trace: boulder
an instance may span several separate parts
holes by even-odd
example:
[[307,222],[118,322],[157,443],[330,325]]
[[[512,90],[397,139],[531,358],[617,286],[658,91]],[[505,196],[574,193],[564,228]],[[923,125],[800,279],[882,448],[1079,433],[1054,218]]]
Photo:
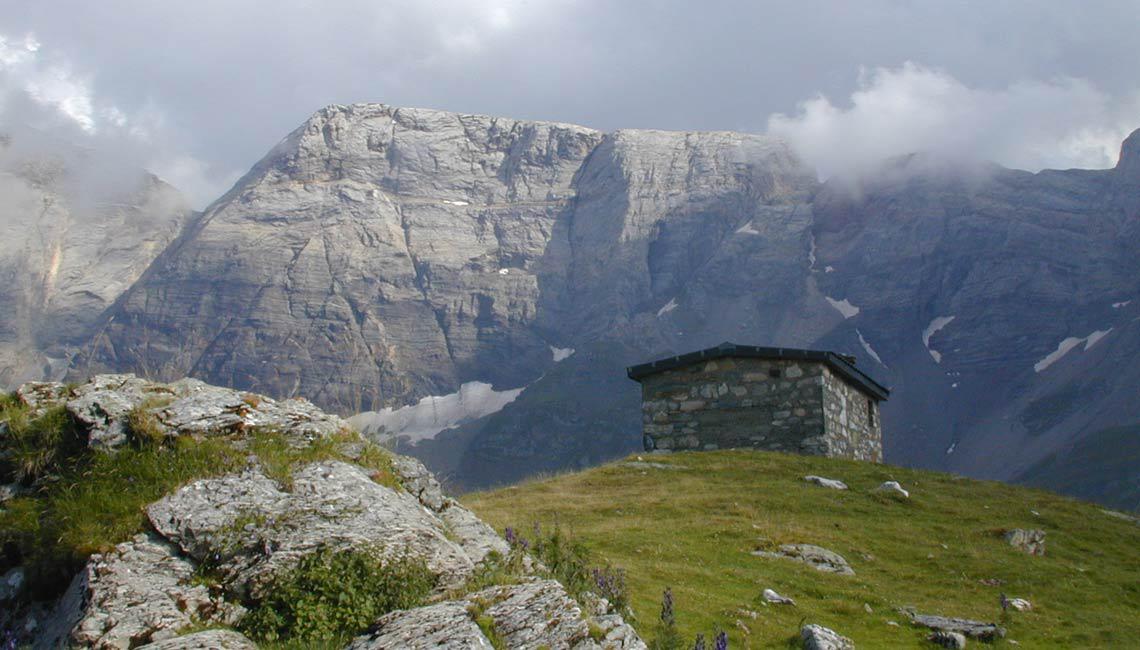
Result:
[[986,641],[1004,637],[1007,630],[995,624],[964,619],[922,614],[909,614],[913,624],[946,633],[957,633],[973,638]]
[[909,498],[909,492],[903,488],[897,481],[885,481],[873,490],[874,493],[882,494],[893,497],[905,499]]
[[1038,529],[1024,529],[1016,528],[1005,531],[1004,535],[1004,539],[1012,546],[1031,555],[1045,555],[1045,531]]
[[800,634],[804,650],[855,650],[855,643],[850,639],[842,636],[830,629],[819,625],[811,624],[802,627]]
[[785,544],[778,547],[777,551],[756,550],[751,553],[756,556],[770,558],[781,558],[794,560],[807,564],[820,571],[836,573],[842,575],[855,575],[854,571],[843,557],[832,551],[818,546],[807,544]]
[[778,604],[795,605],[795,601],[788,597],[783,596],[769,588],[765,588],[762,593],[762,596],[765,602],[769,603]]
[[847,490],[848,486],[843,482],[839,480],[826,478],[815,475],[808,475],[803,477],[804,482],[805,481],[822,487],[839,490]]

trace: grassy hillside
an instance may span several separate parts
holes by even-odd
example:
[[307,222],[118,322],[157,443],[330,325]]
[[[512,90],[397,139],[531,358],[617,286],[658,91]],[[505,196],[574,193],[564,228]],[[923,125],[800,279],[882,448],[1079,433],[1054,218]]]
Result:
[[[1010,634],[994,646],[1019,647],[1133,647],[1140,634],[1140,525],[1105,513],[1100,507],[1037,490],[885,465],[749,451],[724,451],[645,456],[645,460],[670,466],[666,469],[621,461],[590,470],[464,497],[463,502],[502,532],[508,525],[527,532],[536,522],[548,528],[555,523],[600,556],[626,569],[637,628],[647,639],[655,636],[663,589],[672,587],[677,623],[685,639],[726,629],[733,648],[793,648],[802,622],[823,624],[853,639],[860,648],[929,647],[923,630],[911,627],[896,608],[913,605],[919,612],[1003,622]],[[830,575],[790,560],[757,558],[750,551],[786,543],[811,543],[844,555],[857,575]],[[1007,545],[1000,533],[1006,528],[1040,528],[1046,531],[1047,555],[1032,557]],[[884,480],[897,480],[912,493],[909,500],[899,501],[870,493]],[[850,491],[830,490],[801,481],[806,473],[845,480]],[[1032,601],[1033,611],[1001,614],[1000,593]],[[761,604],[760,594],[766,587],[797,600],[797,607]]]

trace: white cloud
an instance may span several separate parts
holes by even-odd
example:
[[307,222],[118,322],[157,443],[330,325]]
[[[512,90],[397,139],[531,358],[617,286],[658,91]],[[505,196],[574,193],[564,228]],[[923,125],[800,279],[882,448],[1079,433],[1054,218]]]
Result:
[[[19,155],[35,158],[53,156],[67,161],[69,172],[86,201],[132,189],[143,169],[155,173],[179,189],[199,207],[218,196],[241,175],[238,171],[220,169],[188,154],[178,145],[184,134],[175,133],[162,110],[150,102],[129,111],[99,97],[91,78],[79,72],[68,58],[42,44],[35,34],[29,33],[19,39],[0,34],[0,124],[4,130],[20,130]],[[90,151],[92,155],[76,156],[76,151]]]
[[1045,168],[1107,168],[1115,165],[1121,142],[1135,126],[1140,109],[1140,93],[1116,99],[1085,80],[1060,76],[1046,81],[1020,81],[997,89],[966,85],[947,72],[908,62],[897,68],[880,67],[861,71],[857,87],[846,106],[838,106],[824,95],[802,102],[796,115],[774,114],[768,119],[769,132],[785,137],[824,177],[858,172],[889,157],[922,151],[952,160],[990,160],[1012,167],[1036,171]]

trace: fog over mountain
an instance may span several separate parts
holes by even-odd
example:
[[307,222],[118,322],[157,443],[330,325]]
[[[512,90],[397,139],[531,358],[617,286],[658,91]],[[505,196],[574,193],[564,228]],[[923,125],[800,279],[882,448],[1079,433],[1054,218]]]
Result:
[[[640,128],[774,132],[787,136],[824,176],[890,155],[928,149],[963,154],[1021,169],[1112,167],[1119,142],[1139,124],[1133,29],[1140,19],[1136,3],[905,3],[877,0],[850,5],[830,3],[722,2],[708,3],[578,0],[433,0],[422,2],[342,1],[318,4],[306,0],[176,3],[58,1],[7,4],[0,12],[0,126],[57,112],[79,129],[68,138],[118,139],[139,153],[144,167],[183,190],[199,209],[217,197],[274,144],[321,105],[366,102],[585,124],[601,129]],[[38,113],[13,112],[13,93],[31,96]]]

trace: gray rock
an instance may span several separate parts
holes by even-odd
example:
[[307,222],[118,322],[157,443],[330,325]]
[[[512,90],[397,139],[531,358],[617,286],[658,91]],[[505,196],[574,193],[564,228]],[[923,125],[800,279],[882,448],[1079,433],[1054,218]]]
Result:
[[241,634],[230,630],[208,630],[140,646],[138,650],[257,650],[257,645]]
[[916,625],[947,633],[956,633],[980,640],[992,640],[1004,637],[1007,630],[995,624],[976,621],[972,620],[914,613],[910,615],[911,621]]
[[0,577],[0,603],[16,600],[23,592],[26,586],[25,570],[21,567],[17,567],[9,570]]
[[30,382],[22,385],[16,390],[17,396],[21,402],[29,406],[33,415],[41,413],[48,408],[59,404],[66,400],[68,389],[64,384],[56,382]]
[[149,391],[153,384],[130,374],[98,375],[76,388],[66,405],[70,414],[89,431],[89,446],[96,449],[110,449],[127,443],[127,415],[137,406],[141,405],[155,394]]
[[391,613],[381,618],[369,633],[354,640],[349,647],[353,650],[381,650],[401,648],[463,648],[490,647],[490,643],[475,622],[477,618],[489,625],[506,648],[531,648],[548,647],[553,650],[599,648],[607,650],[645,650],[646,646],[631,627],[618,614],[590,618],[603,634],[601,642],[589,638],[589,626],[578,604],[569,597],[558,581],[536,580],[515,585],[491,587],[457,600]]
[[[9,484],[0,484],[0,504],[2,504],[25,493],[27,488],[15,483]],[[0,428],[0,436],[4,433]]]
[[469,613],[470,602],[462,601],[450,601],[416,609],[393,612],[382,617],[368,634],[358,637],[351,642],[346,650],[432,650],[437,648],[443,650],[467,650],[473,648],[492,648],[491,643],[484,635]]
[[873,490],[873,492],[903,499],[909,498],[909,492],[901,487],[901,485],[896,481],[885,481]]
[[967,643],[967,639],[962,633],[955,632],[936,631],[927,636],[927,640],[941,647],[957,650],[965,649]]
[[399,478],[403,486],[425,506],[436,512],[440,511],[445,506],[445,499],[440,485],[431,472],[419,461],[413,458],[405,456],[396,456],[393,461],[393,469]]
[[[257,598],[274,574],[295,564],[300,558],[321,548],[377,547],[384,555],[405,553],[423,559],[439,579],[439,589],[456,588],[471,574],[476,561],[448,537],[448,526],[411,495],[374,483],[363,469],[335,460],[306,465],[293,474],[291,491],[285,491],[255,468],[240,475],[196,481],[148,507],[147,514],[155,529],[196,560],[212,559],[230,590]],[[464,510],[455,503],[449,509]]]
[[783,596],[768,587],[762,591],[762,596],[765,601],[769,603],[778,604],[795,605],[795,601],[788,597]]
[[802,626],[800,634],[804,650],[855,650],[855,644],[848,638],[842,636],[828,628],[813,624]]
[[1004,538],[1009,544],[1015,548],[1031,555],[1045,555],[1045,531],[1037,529],[1022,529],[1017,528],[1008,530],[1004,534]]
[[786,544],[778,546],[777,552],[758,550],[752,552],[753,555],[761,557],[790,559],[807,564],[820,571],[836,573],[842,575],[855,575],[854,571],[843,557],[832,551],[818,546],[807,544]]
[[808,475],[803,477],[804,481],[809,482],[822,487],[839,490],[847,490],[848,486],[843,482],[839,480],[826,478],[814,475]]
[[472,562],[479,564],[492,552],[496,553],[501,557],[505,557],[510,553],[510,548],[506,541],[501,537],[488,525],[453,499],[447,498],[438,514],[445,526],[450,538],[457,542]]
[[108,554],[91,556],[78,587],[84,598],[79,620],[70,631],[70,642],[84,647],[102,649],[124,649],[176,636],[178,630],[197,622],[233,623],[242,613],[241,608],[212,596],[206,586],[191,584],[195,573],[195,565],[178,554],[178,549],[168,542],[150,535],[138,535],[132,541],[121,544]]

